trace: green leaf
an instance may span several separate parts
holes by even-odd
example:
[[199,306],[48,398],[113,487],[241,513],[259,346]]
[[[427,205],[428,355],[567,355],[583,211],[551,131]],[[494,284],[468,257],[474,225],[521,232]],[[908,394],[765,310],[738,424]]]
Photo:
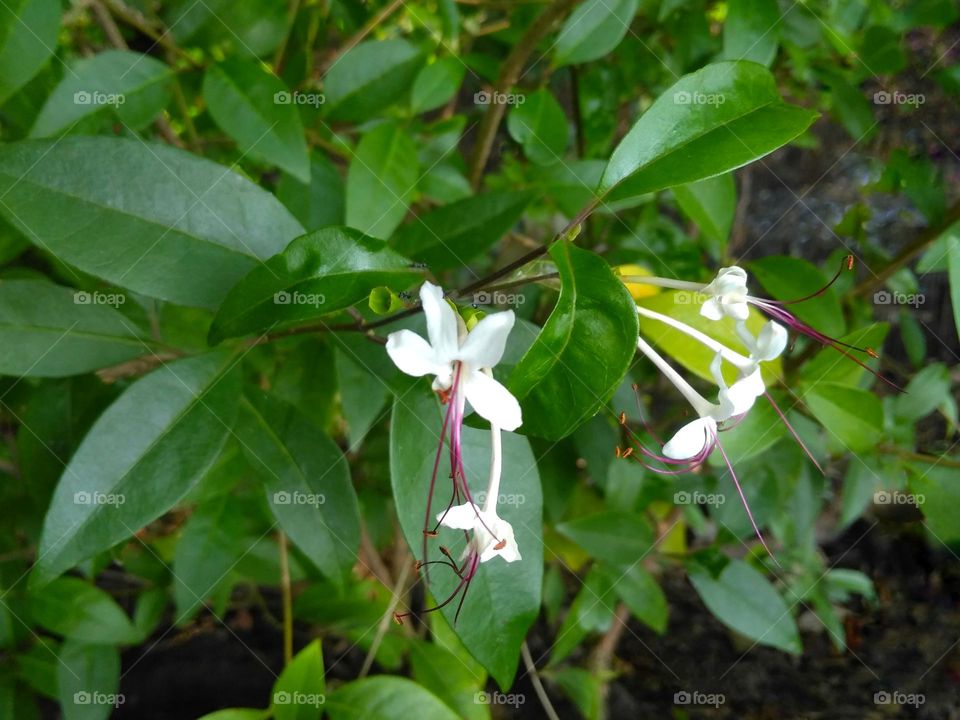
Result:
[[510,136],[523,147],[524,153],[530,160],[539,165],[550,165],[562,161],[568,142],[568,124],[563,110],[550,91],[546,89],[540,89],[526,96],[524,102],[513,107],[507,118],[507,126]]
[[124,698],[118,695],[120,680],[120,657],[117,649],[108,645],[80,643],[68,640],[61,646],[58,656],[57,672],[59,701],[64,720],[107,720],[115,708],[124,703]]
[[769,67],[776,56],[779,36],[780,11],[776,0],[729,0],[727,15],[723,35],[723,57],[727,60],[747,60]]
[[637,0],[586,0],[567,18],[558,35],[555,47],[554,63],[557,67],[588,62],[600,58],[614,50],[628,31],[638,5]]
[[601,180],[599,194],[614,200],[632,197],[724,173],[762,157],[800,135],[817,117],[816,112],[782,103],[773,75],[762,66],[746,61],[714,63],[682,78],[661,95],[633,126],[614,151]]
[[421,69],[415,79],[411,92],[411,109],[416,114],[433,110],[445,104],[454,97],[463,81],[466,69],[462,61],[455,57],[445,57],[437,60]]
[[[855,362],[845,357],[834,348],[826,347],[820,351],[801,368],[801,378],[812,383],[824,381],[835,382],[848,385],[857,385],[867,371]],[[874,323],[866,327],[857,329],[837,339],[841,342],[864,348],[881,348],[889,329],[888,323]],[[877,361],[863,356],[863,362],[869,366],[878,365]]]
[[[535,459],[526,438],[512,433],[503,433],[504,500],[498,509],[500,516],[512,524],[523,560],[508,564],[498,557],[481,564],[472,582],[458,620],[454,623],[457,602],[452,603],[441,610],[466,648],[491,674],[502,688],[509,688],[517,668],[521,644],[539,610],[543,567],[540,482]],[[422,382],[416,389],[396,397],[391,423],[390,446],[391,481],[398,515],[406,540],[417,558],[423,553],[423,528],[429,485],[442,422],[441,406]],[[490,432],[464,426],[462,437],[463,463],[474,496],[485,489],[490,463]],[[430,560],[440,558],[439,545],[445,545],[457,558],[464,544],[463,533],[442,528],[440,538],[429,541]],[[458,581],[454,574],[434,570],[429,577],[429,587],[434,598],[444,599],[452,593]],[[440,461],[434,509],[442,510],[448,499],[449,458],[444,454]]]
[[360,539],[360,520],[357,498],[351,482],[348,465],[338,447],[318,428],[293,407],[276,399],[265,396],[252,402],[245,398],[241,403],[241,416],[237,431],[248,460],[261,477],[270,507],[280,526],[290,538],[334,584],[341,585],[356,562]]
[[868,28],[863,36],[858,60],[871,75],[884,75],[898,73],[906,67],[907,61],[902,47],[900,34],[888,27],[880,25],[875,25]]
[[54,53],[60,24],[61,6],[59,0],[6,0],[0,13],[0,105],[31,79]]
[[838,439],[845,449],[851,452],[861,452],[875,447],[882,437],[883,425],[883,409],[879,398],[870,392],[857,388],[830,382],[821,382],[807,386],[801,386],[800,395],[815,417],[831,435]]
[[319,153],[311,154],[310,181],[309,185],[302,183],[291,175],[283,173],[277,186],[277,197],[307,230],[311,231],[332,225],[343,225],[345,216],[345,194],[343,178],[327,157]]
[[388,397],[388,388],[385,384],[384,379],[363,365],[362,361],[345,347],[340,347],[336,354],[336,366],[342,413],[347,426],[347,432],[350,442],[350,449],[355,450],[364,439],[372,426],[381,419]]
[[226,338],[291,326],[341,310],[365,299],[374,288],[383,285],[409,286],[419,274],[410,261],[390,249],[381,241],[345,227],[329,227],[297,238],[281,252],[255,268],[230,290],[211,326],[210,341],[215,344]]
[[653,535],[650,526],[642,516],[618,511],[606,511],[578,518],[558,525],[557,531],[577,544],[593,557],[615,565],[630,565],[636,563],[650,550],[653,543]]
[[320,639],[313,641],[297,654],[287,665],[273,686],[272,704],[275,720],[316,720],[320,717],[325,699],[325,689],[324,666]]
[[103,300],[125,301],[126,297],[118,293],[98,293],[79,292],[44,281],[26,280],[0,280],[0,373],[17,376],[58,377],[79,374],[118,363],[151,352],[151,344],[125,316],[107,304],[99,304]]
[[716,579],[705,570],[697,568],[690,571],[690,580],[708,608],[719,620],[732,629],[761,644],[770,646],[792,654],[800,654],[802,648],[797,626],[785,602],[763,574],[741,560],[731,560]]
[[116,644],[137,642],[140,638],[129,618],[117,603],[106,592],[84,580],[73,577],[62,577],[52,582],[41,590],[33,590],[29,596],[30,615],[33,620],[47,630],[78,642]]
[[600,410],[618,387],[634,356],[638,329],[636,308],[632,297],[604,260],[592,253],[561,240],[551,247],[550,252],[560,274],[561,290],[557,304],[536,340],[511,374],[509,387],[522,404],[524,422],[522,428],[526,433],[551,439],[559,439],[569,434]]
[[960,515],[956,512],[960,500],[960,487],[956,481],[957,475],[956,469],[931,464],[916,462],[909,465],[909,486],[925,519],[924,524],[938,545],[943,544],[955,545],[960,542]]
[[672,191],[680,207],[687,216],[696,223],[705,237],[712,242],[715,255],[720,256],[725,249],[733,222],[737,202],[736,189],[732,172],[720,175],[684,185],[674,187]]
[[196,613],[208,599],[218,594],[226,583],[232,581],[228,574],[247,549],[238,542],[243,520],[243,509],[226,495],[199,504],[184,526],[175,551],[172,568],[173,582],[173,596],[176,609],[175,624],[182,626],[189,624]]
[[114,115],[132,130],[138,130],[148,125],[165,106],[169,98],[169,81],[173,73],[166,64],[150,56],[124,50],[108,50],[76,62],[49,96],[39,114],[30,132],[30,137],[46,137],[60,134],[86,118],[105,115],[112,120]]
[[465,720],[488,720],[490,716],[489,708],[476,702],[478,693],[483,689],[485,674],[481,670],[479,676],[475,675],[466,662],[451,651],[440,645],[416,639],[410,646],[410,659],[413,679],[442,700]]
[[958,336],[960,338],[960,237],[955,233],[949,235],[947,239],[948,249],[948,274],[950,289],[950,295],[954,318]]
[[164,365],[132,384],[97,420],[63,472],[46,517],[37,558],[30,580],[31,586],[40,587],[77,563],[125,539],[171,508],[205,473],[218,456],[236,411],[239,390],[238,378],[228,357],[216,352]]
[[[777,300],[791,300],[807,296],[817,291],[825,285],[827,280],[818,268],[810,262],[800,258],[785,256],[766,256],[749,263],[748,268],[758,282]],[[790,311],[800,319],[824,334],[835,337],[843,334],[845,330],[842,307],[832,286],[820,295],[790,306]]]
[[667,600],[661,588],[653,576],[635,560],[623,573],[619,569],[611,570],[616,593],[633,614],[656,632],[662,635],[666,631],[668,614]]
[[401,718],[416,718],[420,720],[457,720],[457,715],[435,696],[412,681],[398,677],[380,676],[351,682],[339,688],[329,696],[325,709],[331,720],[397,720]]
[[69,137],[52,141],[29,141],[0,145],[0,213],[36,245],[78,269],[148,296],[194,306],[215,308],[231,286],[257,264],[280,251],[293,238],[303,233],[302,227],[272,195],[224,167],[169,146],[108,137]]
[[895,413],[897,417],[908,422],[914,422],[923,418],[935,410],[951,397],[951,380],[948,368],[943,363],[933,363],[919,371],[910,381],[902,394],[897,395],[892,398]]
[[530,192],[493,192],[468,198],[435,209],[421,215],[397,232],[392,243],[400,253],[435,269],[459,267],[487,250],[505,235],[516,223],[533,197]]
[[270,716],[269,711],[265,710],[245,708],[231,708],[220,710],[203,716],[200,720],[264,720]]
[[208,68],[203,81],[203,97],[213,118],[220,127],[237,142],[238,148],[243,153],[277,166],[307,184],[310,180],[310,161],[303,128],[295,99],[281,80],[265,71],[259,61],[243,58],[232,58]]
[[333,120],[362,121],[379,114],[403,96],[416,76],[424,59],[416,47],[401,38],[363,42],[349,50],[336,60],[325,76],[324,87],[328,117]]
[[387,121],[365,134],[359,143],[349,165],[346,184],[346,224],[367,234],[383,239],[388,238],[402,221],[414,195],[419,173],[416,147],[411,137],[395,123]]

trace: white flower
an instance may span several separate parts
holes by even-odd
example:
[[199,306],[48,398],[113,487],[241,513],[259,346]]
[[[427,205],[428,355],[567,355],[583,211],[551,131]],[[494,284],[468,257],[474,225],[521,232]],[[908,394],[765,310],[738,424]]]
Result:
[[402,330],[389,334],[386,347],[387,352],[400,370],[415,377],[434,375],[433,389],[445,391],[453,388],[454,394],[465,399],[480,416],[506,430],[513,430],[520,426],[523,419],[518,401],[503,385],[481,370],[493,368],[502,358],[506,342],[515,320],[512,310],[485,316],[468,334],[459,317],[445,300],[441,287],[425,282],[420,291],[421,302],[426,319],[429,342],[412,331]]
[[771,361],[781,355],[786,347],[788,339],[787,330],[781,325],[771,320],[765,324],[756,338],[749,332],[744,322],[737,322],[735,326],[739,337],[750,352],[750,358],[756,361]]
[[747,283],[747,272],[736,266],[726,268],[722,268],[712,282],[702,288],[701,293],[711,296],[702,305],[700,311],[701,315],[711,320],[719,320],[726,315],[741,321],[746,320],[749,314]]
[[485,495],[483,508],[470,501],[437,514],[437,521],[445,527],[473,532],[465,554],[477,553],[481,563],[498,556],[509,562],[519,561],[521,557],[511,524],[498,516],[496,509],[499,497],[499,490],[502,471],[502,441],[500,429],[494,424],[491,424],[491,459],[488,485]]
[[714,445],[717,433],[717,421],[709,415],[697,419],[681,427],[663,447],[663,454],[667,457],[674,460],[685,460],[699,456]]
[[451,508],[444,513],[438,513],[437,518],[445,527],[473,532],[470,542],[473,550],[480,556],[480,562],[485,562],[497,556],[501,557],[508,562],[513,562],[521,559],[511,524],[498,516],[495,511],[485,511],[473,503],[468,502]]

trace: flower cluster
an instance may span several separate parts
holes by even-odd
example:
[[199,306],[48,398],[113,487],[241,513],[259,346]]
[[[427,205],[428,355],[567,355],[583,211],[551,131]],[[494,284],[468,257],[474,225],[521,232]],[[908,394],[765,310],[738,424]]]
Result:
[[[513,431],[522,424],[522,415],[518,401],[505,387],[493,378],[492,369],[501,359],[515,319],[512,310],[484,316],[469,332],[461,317],[445,299],[441,288],[426,281],[420,289],[421,304],[426,320],[428,340],[408,330],[390,333],[386,347],[388,354],[400,370],[415,377],[433,376],[433,387],[446,407],[427,497],[424,526],[423,558],[418,564],[426,573],[429,565],[439,564],[451,568],[460,580],[451,595],[431,610],[440,609],[459,596],[458,616],[470,584],[481,563],[499,557],[510,563],[521,559],[512,526],[496,514],[502,470],[502,430]],[[468,404],[481,417],[489,421],[491,430],[491,459],[488,483],[483,504],[474,503],[463,466],[461,433]],[[468,544],[460,560],[455,560],[449,550],[440,546],[444,560],[428,560],[428,540],[437,536],[440,526],[464,531]],[[433,516],[433,497],[444,448],[448,450],[452,488],[447,508]],[[398,623],[410,613],[394,615]]]
[[[697,417],[679,429],[662,447],[660,452],[651,451],[627,428],[631,446],[625,451],[617,450],[620,456],[635,456],[648,468],[661,474],[676,474],[696,469],[716,449],[721,453],[755,532],[763,546],[770,552],[754,519],[736,474],[719,440],[719,432],[739,423],[761,395],[767,399],[800,445],[815,464],[820,467],[766,389],[761,369],[762,365],[779,357],[787,349],[788,329],[835,349],[869,370],[867,366],[849,351],[856,350],[876,358],[872,349],[855,347],[824,335],[801,321],[785,309],[786,305],[807,300],[822,293],[835,282],[844,268],[853,269],[850,256],[834,277],[823,288],[808,296],[790,301],[774,301],[751,296],[747,290],[747,272],[736,266],[721,269],[713,280],[706,284],[644,276],[623,277],[624,282],[639,283],[693,292],[702,299],[700,315],[713,322],[732,321],[737,335],[748,354],[738,352],[688,324],[638,305],[636,310],[640,316],[660,322],[683,333],[715,354],[709,370],[717,388],[716,402],[709,400],[692,387],[643,337],[638,337],[638,348],[674,386],[691,405]],[[751,305],[770,318],[755,335],[748,329]],[[735,380],[728,385],[723,372],[726,365],[735,371]],[[621,415],[621,421],[626,429],[625,416]]]

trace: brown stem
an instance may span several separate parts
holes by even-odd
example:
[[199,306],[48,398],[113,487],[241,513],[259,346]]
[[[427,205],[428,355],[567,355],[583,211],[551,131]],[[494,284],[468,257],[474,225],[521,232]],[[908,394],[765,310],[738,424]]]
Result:
[[381,24],[394,12],[403,5],[404,0],[394,0],[390,4],[368,20],[361,29],[346,41],[328,60],[326,64],[325,71],[331,67],[336,63],[338,59],[365,39],[375,28]]
[[289,567],[287,535],[281,530],[278,534],[278,539],[280,558],[281,583],[283,612],[283,643],[284,665],[288,665],[291,661],[293,656],[293,620],[291,583]]
[[909,244],[877,274],[865,280],[853,289],[853,294],[857,296],[866,296],[879,287],[892,275],[922,252],[927,246],[933,242],[954,223],[960,220],[960,200],[949,209],[940,223],[927,227],[914,241]]
[[[501,68],[492,98],[508,93],[519,80],[521,70],[538,44],[557,22],[576,4],[578,0],[556,0],[535,19],[508,55]],[[497,131],[506,109],[506,104],[491,102],[487,107],[480,124],[468,174],[471,185],[475,190],[479,188],[483,172],[490,154]]]

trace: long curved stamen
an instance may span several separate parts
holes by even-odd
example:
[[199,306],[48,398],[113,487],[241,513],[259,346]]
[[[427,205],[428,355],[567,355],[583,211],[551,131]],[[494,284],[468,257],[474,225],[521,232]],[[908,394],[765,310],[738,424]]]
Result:
[[834,275],[827,283],[815,292],[799,298],[779,301],[775,300],[764,300],[764,302],[776,305],[789,305],[804,302],[819,296],[826,292],[839,278],[843,272],[853,270],[855,257],[852,255],[847,255]]
[[[461,594],[454,620],[454,624],[458,620],[466,594],[479,566],[479,555],[475,552],[471,551],[463,565],[459,571],[455,568],[459,581],[452,592],[446,599],[432,607],[423,610],[422,614],[438,611],[448,605]],[[417,615],[412,611],[401,613],[394,612],[394,619],[397,624],[403,624],[403,619]]]
[[747,515],[757,537],[768,554],[779,567],[780,564],[767,545],[752,514],[747,500],[732,465],[718,438],[715,443],[721,454],[733,481]]
[[825,475],[825,472],[811,452],[788,420],[785,415],[769,393],[765,391],[764,395],[776,412],[781,420],[808,457],[822,474]]

